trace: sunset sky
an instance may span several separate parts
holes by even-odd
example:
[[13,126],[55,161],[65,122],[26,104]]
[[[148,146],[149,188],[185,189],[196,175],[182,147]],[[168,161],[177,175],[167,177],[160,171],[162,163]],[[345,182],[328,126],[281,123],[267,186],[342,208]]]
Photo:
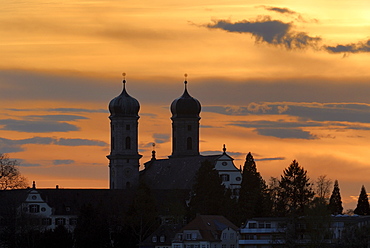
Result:
[[157,158],[166,158],[171,152],[171,124],[169,106],[183,91],[184,73],[188,74],[188,92],[202,103],[200,147],[202,154],[220,154],[224,143],[238,167],[243,164],[247,153],[251,152],[256,160],[258,169],[266,181],[271,177],[279,177],[294,159],[305,168],[313,182],[321,174],[338,181],[345,209],[355,208],[362,184],[370,191],[370,2],[366,0],[319,0],[308,1],[276,0],[152,1],[137,0],[133,1],[109,0],[99,1],[3,0],[0,15],[0,151],[21,162],[20,172],[40,188],[59,186],[63,188],[108,188],[109,121],[108,102],[122,92],[122,72],[126,73],[127,91],[140,102],[139,134],[141,165],[151,158],[152,142],[156,143]]

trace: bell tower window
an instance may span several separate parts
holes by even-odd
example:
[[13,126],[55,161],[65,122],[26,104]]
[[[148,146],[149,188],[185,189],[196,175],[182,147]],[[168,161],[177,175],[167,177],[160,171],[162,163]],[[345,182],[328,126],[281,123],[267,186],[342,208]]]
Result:
[[131,138],[130,137],[126,137],[125,142],[125,149],[131,149]]
[[192,150],[192,139],[193,138],[189,137],[187,139],[187,150]]

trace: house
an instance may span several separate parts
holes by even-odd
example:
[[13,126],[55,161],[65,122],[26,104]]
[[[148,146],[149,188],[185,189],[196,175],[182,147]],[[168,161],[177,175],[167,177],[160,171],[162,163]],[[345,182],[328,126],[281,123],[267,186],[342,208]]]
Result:
[[340,243],[343,236],[346,232],[352,232],[351,228],[359,228],[370,225],[370,216],[361,216],[355,215],[351,216],[347,215],[338,215],[334,216],[305,216],[293,218],[287,217],[265,217],[249,219],[246,223],[244,227],[240,229],[239,248],[246,248],[250,247],[257,248],[286,247],[287,243],[294,244],[298,247],[308,247],[309,245],[317,247],[321,245],[335,244]]
[[239,237],[238,232],[238,228],[223,216],[215,215],[197,215],[195,219],[185,226],[177,233],[172,242],[172,248],[238,248],[238,241]]
[[176,234],[183,225],[179,224],[169,224],[165,223],[160,226],[157,230],[150,235],[140,244],[139,243],[139,248],[171,248],[172,246],[172,241]]

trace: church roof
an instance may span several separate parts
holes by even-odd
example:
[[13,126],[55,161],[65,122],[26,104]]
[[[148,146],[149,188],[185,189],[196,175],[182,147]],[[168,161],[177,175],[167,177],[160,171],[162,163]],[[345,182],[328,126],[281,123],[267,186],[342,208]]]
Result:
[[196,99],[190,96],[190,95],[187,90],[187,81],[184,82],[185,86],[184,92],[182,96],[174,100],[171,105],[170,109],[172,114],[172,118],[200,118],[199,115],[201,111],[201,106],[200,102]]
[[123,89],[120,95],[111,100],[109,104],[109,110],[111,114],[111,117],[138,117],[138,113],[140,109],[140,105],[138,101],[134,98],[129,95],[126,90],[126,80],[123,80]]
[[209,156],[197,155],[199,156],[183,157],[180,158],[174,157],[168,159],[164,159],[152,160],[145,163],[145,169],[142,171],[140,176],[142,177],[151,189],[186,189],[191,190],[194,183],[195,176],[202,162],[208,160],[211,162],[213,162],[221,156],[219,155],[213,155]]

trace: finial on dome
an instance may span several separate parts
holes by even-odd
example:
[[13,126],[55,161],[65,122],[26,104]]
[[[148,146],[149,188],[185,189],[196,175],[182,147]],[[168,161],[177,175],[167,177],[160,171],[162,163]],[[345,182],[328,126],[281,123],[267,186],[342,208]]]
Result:
[[126,76],[126,73],[122,73],[123,80],[123,84],[127,83],[126,82],[126,78],[125,80]]
[[153,148],[152,152],[152,156],[151,160],[156,160],[156,154],[155,147],[155,143],[152,144]]
[[184,76],[185,77],[184,82],[186,88],[187,82],[187,78],[188,74],[185,73]]
[[227,145],[223,144],[223,152],[226,153],[226,146]]

